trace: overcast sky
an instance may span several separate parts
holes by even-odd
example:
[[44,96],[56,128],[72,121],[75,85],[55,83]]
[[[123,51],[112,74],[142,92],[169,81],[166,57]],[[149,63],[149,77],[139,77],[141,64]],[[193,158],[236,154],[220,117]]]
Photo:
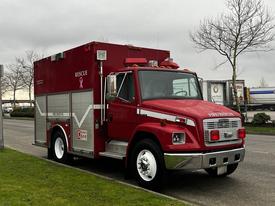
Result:
[[[128,44],[170,50],[173,58],[181,67],[188,68],[198,73],[198,75],[205,79],[231,79],[231,71],[229,65],[224,65],[218,70],[214,70],[215,66],[224,60],[215,52],[210,52],[198,53],[195,49],[189,37],[189,32],[198,28],[200,21],[208,17],[215,17],[226,9],[224,0],[110,0],[0,0],[0,64],[6,64],[13,63],[16,56],[24,56],[26,50],[35,50],[46,55],[54,54],[91,41],[107,41],[111,43]],[[269,86],[275,86],[275,52],[257,53],[242,56],[239,63],[240,72],[239,79],[245,79],[247,86],[259,86],[261,78],[265,79]],[[263,0],[273,14],[275,10],[275,0]]]

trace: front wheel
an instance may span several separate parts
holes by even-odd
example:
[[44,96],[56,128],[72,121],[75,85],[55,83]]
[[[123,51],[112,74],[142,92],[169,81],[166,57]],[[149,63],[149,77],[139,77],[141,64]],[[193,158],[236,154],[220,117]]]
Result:
[[231,174],[237,169],[238,165],[238,163],[234,163],[236,164],[231,164],[227,166],[227,171],[223,174],[219,175],[218,172],[218,171],[217,167],[213,168],[210,168],[204,170],[211,176],[216,177],[223,177],[227,176]]
[[161,151],[158,145],[153,141],[149,139],[145,139],[137,143],[137,144],[133,149],[133,150],[131,158],[131,164],[132,172],[138,183],[140,185],[146,188],[153,189],[157,189],[157,187],[161,185],[162,175],[163,177],[164,167],[163,156]]
[[52,145],[51,149],[53,153],[53,159],[58,162],[64,163],[66,162],[68,157],[67,152],[67,147],[65,139],[63,132],[59,131],[58,131],[54,133],[53,138]]

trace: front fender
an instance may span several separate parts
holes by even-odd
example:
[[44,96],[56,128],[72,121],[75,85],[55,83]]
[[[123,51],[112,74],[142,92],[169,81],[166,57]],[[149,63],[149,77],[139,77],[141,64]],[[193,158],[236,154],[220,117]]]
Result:
[[[132,146],[132,143],[137,142],[139,137],[140,138],[137,134],[141,132],[143,132],[151,134],[156,138],[160,145],[163,152],[180,152],[199,149],[200,147],[196,137],[194,135],[187,127],[180,126],[175,124],[165,124],[164,126],[159,123],[155,123],[151,122],[149,123],[144,123],[137,126],[129,142],[129,146]],[[176,132],[184,132],[186,135],[186,143],[184,144],[180,144],[174,145],[172,142],[172,134]]]

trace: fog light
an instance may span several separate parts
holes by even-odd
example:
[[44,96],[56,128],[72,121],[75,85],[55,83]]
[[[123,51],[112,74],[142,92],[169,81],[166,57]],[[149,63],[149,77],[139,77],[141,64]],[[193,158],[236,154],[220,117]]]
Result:
[[185,142],[185,133],[173,133],[172,138],[172,143],[175,144],[184,144]]

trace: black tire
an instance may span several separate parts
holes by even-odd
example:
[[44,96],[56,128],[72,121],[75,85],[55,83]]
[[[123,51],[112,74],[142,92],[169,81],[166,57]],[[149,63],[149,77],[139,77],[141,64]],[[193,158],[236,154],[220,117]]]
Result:
[[215,168],[210,168],[204,170],[211,176],[214,177],[223,177],[227,176],[231,174],[237,169],[238,165],[238,163],[234,163],[236,164],[231,164],[227,166],[227,172],[221,175],[218,175],[216,166]]
[[[165,168],[164,166],[163,155],[158,145],[153,141],[149,139],[144,139],[136,144],[133,149],[131,155],[131,163],[130,161],[132,175],[134,176],[138,184],[143,187],[150,189],[156,190],[160,189],[162,183],[162,179],[164,172]],[[139,154],[141,157],[145,157],[145,161],[147,160],[147,165],[144,166],[143,161],[137,161],[142,159],[143,158],[139,158]],[[149,161],[153,164],[148,164],[148,160],[149,159],[153,160],[154,157],[155,162],[153,161]],[[150,171],[147,175],[143,174],[139,174],[142,172],[146,173],[146,172]],[[151,158],[146,159],[146,155],[150,155],[148,156]],[[144,180],[143,176],[147,176],[144,178],[149,178]],[[140,165],[139,169],[138,170],[138,165]],[[150,175],[153,174],[153,177]],[[143,171],[138,171],[141,170]],[[151,172],[154,171],[156,172]]]
[[53,155],[52,146],[50,146],[47,150],[47,159],[51,159],[49,160],[53,159]]
[[[68,161],[67,146],[63,132],[59,131],[57,131],[53,134],[51,147],[50,149],[52,152],[52,156],[55,161],[62,163],[66,163]],[[55,144],[63,144],[63,147],[58,149],[58,146]],[[63,150],[63,154],[62,152]],[[63,142],[60,142],[61,141]]]

